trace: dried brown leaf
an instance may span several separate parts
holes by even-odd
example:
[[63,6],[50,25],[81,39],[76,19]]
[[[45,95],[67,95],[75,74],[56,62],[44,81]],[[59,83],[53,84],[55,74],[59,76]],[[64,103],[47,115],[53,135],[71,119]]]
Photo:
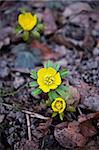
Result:
[[90,137],[91,137],[97,133],[97,131],[92,122],[94,120],[99,119],[99,113],[95,113],[87,115],[84,116],[80,116],[79,120],[78,121],[74,121],[70,123],[65,122],[60,124],[56,126],[54,133],[56,139],[60,144],[61,145],[65,147],[66,148],[70,148],[81,147],[85,146],[85,145],[88,141]]
[[47,8],[46,8],[43,15],[44,25],[44,34],[47,35],[53,34],[57,29],[57,28],[54,17],[52,11],[53,10],[51,10]]
[[51,48],[49,48],[47,44],[39,42],[40,41],[33,41],[32,43],[32,47],[35,48],[37,48],[41,50],[42,56],[44,60],[52,59],[56,59],[54,60],[58,59],[59,55],[58,53],[54,53]]

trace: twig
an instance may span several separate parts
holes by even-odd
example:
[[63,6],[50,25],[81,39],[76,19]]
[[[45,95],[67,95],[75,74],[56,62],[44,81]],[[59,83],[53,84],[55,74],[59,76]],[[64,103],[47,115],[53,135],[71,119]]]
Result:
[[83,114],[80,108],[78,107],[79,114],[82,115],[83,115]]
[[[45,120],[51,119],[48,117],[46,117],[37,113],[28,111],[26,110],[21,110],[21,112],[22,112],[29,115],[34,118],[37,118]],[[3,103],[1,101],[1,104],[7,107],[13,108],[15,107],[9,104]]]
[[24,110],[21,111],[23,112],[30,115],[31,117],[36,118],[43,119],[44,120],[48,120],[49,118],[50,117],[46,117],[37,113],[32,112]]
[[31,134],[30,121],[29,116],[30,115],[26,114],[27,125],[28,129],[28,136],[30,142],[32,139]]
[[10,108],[14,107],[12,105],[0,102],[1,105],[2,103],[2,105]]

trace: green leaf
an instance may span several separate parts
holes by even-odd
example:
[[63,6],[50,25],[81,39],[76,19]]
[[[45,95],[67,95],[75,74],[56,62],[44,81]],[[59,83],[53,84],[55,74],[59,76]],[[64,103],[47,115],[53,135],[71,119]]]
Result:
[[69,90],[69,86],[65,86],[61,84],[59,87],[61,89],[65,91],[68,91]]
[[37,79],[37,72],[33,70],[31,72],[31,76],[30,74],[31,78],[36,79]]
[[35,80],[34,82],[30,82],[29,86],[30,84],[30,87],[37,87],[38,85],[38,84]]
[[68,76],[69,72],[69,71],[65,69],[61,71],[60,72],[60,76],[63,78]]
[[54,91],[50,91],[48,94],[50,100],[52,101],[56,99],[58,97],[59,97],[57,93]]
[[24,31],[23,34],[23,40],[26,41],[29,39],[29,32],[28,31]]
[[28,10],[28,8],[26,7],[21,7],[23,8],[19,8],[19,11],[22,13],[26,13]]
[[53,62],[49,60],[48,61],[44,66],[45,68],[52,67],[53,67]]
[[15,29],[16,34],[18,34],[22,33],[23,29],[22,30],[21,26],[18,25]]
[[58,71],[60,67],[60,64],[55,64],[54,68],[55,68],[56,71]]
[[34,90],[33,89],[32,93],[34,96],[38,96],[37,95],[42,93],[42,90],[38,88]]
[[59,114],[59,116],[61,120],[62,121],[63,121],[64,115],[63,111],[62,113]]
[[33,36],[35,39],[39,39],[40,37],[40,33],[36,31],[33,31],[31,32]]
[[42,23],[38,23],[36,27],[37,31],[38,32],[42,32],[44,29],[44,25]]
[[76,111],[75,107],[71,106],[69,106],[65,109],[70,112],[75,112]]
[[55,91],[57,91],[58,94],[63,98],[65,98],[66,94],[65,91],[58,87]]
[[55,117],[57,114],[57,112],[53,112],[52,117]]
[[51,106],[51,101],[50,100],[46,100],[46,104],[48,107]]
[[49,92],[48,95],[50,100],[53,101],[53,98],[51,92]]

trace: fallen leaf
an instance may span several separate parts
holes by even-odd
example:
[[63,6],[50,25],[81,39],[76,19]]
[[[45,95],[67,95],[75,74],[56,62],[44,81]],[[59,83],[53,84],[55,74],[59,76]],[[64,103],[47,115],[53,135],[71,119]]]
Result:
[[53,40],[57,43],[61,45],[64,45],[66,48],[71,49],[76,49],[80,51],[84,50],[83,49],[79,43],[80,42],[76,42],[75,44],[75,41],[71,39],[66,37],[60,33],[56,32],[58,33],[55,33],[55,34],[52,38],[51,40],[53,41]]
[[89,27],[91,31],[90,31],[86,31],[90,33],[86,33],[85,36],[83,43],[83,47],[86,48],[84,49],[92,53],[93,47],[94,49],[95,42],[95,38],[93,37],[91,32],[92,31],[91,27]]
[[[80,94],[77,88],[72,86],[69,86],[69,90],[68,91],[69,93],[72,97],[72,99],[70,99],[68,100],[68,104],[74,104],[76,106],[77,106],[80,100]],[[73,99],[73,102],[72,100]],[[69,103],[69,102],[70,102],[71,103]]]
[[92,10],[90,6],[89,5],[89,4],[82,2],[76,2],[78,3],[74,3],[66,7],[63,13],[63,16],[66,18],[71,16],[72,15],[76,15],[83,11],[91,11]]
[[97,113],[92,113],[87,115],[83,115],[78,118],[78,122],[81,123],[82,123],[88,120],[94,120],[92,119],[96,120],[94,119],[99,119],[99,112],[95,112]]
[[52,120],[53,119],[50,119],[48,120],[44,123],[40,123],[38,127],[32,130],[33,136],[37,138],[38,139],[39,139],[45,136],[45,134],[46,136],[49,131],[49,128],[51,124]]
[[82,135],[85,137],[85,138],[94,136],[97,132],[97,131],[93,125],[92,125],[91,121],[88,120],[88,121],[81,123],[79,126],[81,130]]
[[[66,128],[63,123],[63,128],[61,124],[59,124],[59,125],[56,126],[54,133],[55,138],[60,144],[61,145],[66,148],[70,148],[72,149],[78,146],[81,147],[85,145],[87,141],[84,136],[80,133],[79,129],[79,125],[77,121],[73,121],[71,124],[70,122]],[[61,125],[61,129],[60,126],[60,125]]]
[[29,141],[28,140],[24,141],[21,141],[21,145],[20,143],[21,147],[20,145],[21,149],[22,150],[39,150],[38,146],[39,148],[38,142],[31,140],[33,141]]
[[54,135],[56,139],[60,144],[61,145],[66,148],[67,148],[84,147],[87,142],[88,142],[90,137],[95,136],[93,135],[97,134],[97,131],[93,124],[93,121],[99,119],[99,113],[92,113],[94,114],[89,114],[84,116],[80,116],[78,120],[79,121],[75,121],[68,123],[66,122],[59,124],[55,127],[54,134]]
[[51,10],[47,8],[46,8],[43,15],[44,25],[44,34],[47,35],[53,34],[57,29],[57,28],[54,17],[52,13],[52,10]]
[[52,59],[56,59],[55,60],[59,58],[59,54],[54,52],[53,52],[51,48],[49,48],[47,44],[43,43],[40,42],[35,40],[35,41],[32,42],[32,48],[37,48],[41,50],[41,54],[44,60]]
[[74,78],[72,82],[71,80],[71,84],[73,84],[77,89],[80,94],[81,100],[84,100],[82,99],[86,96],[84,95],[87,95],[90,89],[90,86],[81,80],[80,80],[76,78],[75,80]]
[[38,127],[37,126],[37,131],[38,129],[41,133],[42,132],[43,137],[44,136],[48,133],[50,125],[51,125],[52,121],[52,119],[47,120],[45,123],[40,123]]
[[81,100],[80,101],[80,102],[84,107],[93,111],[97,111],[98,113],[99,109],[99,99],[98,101],[99,97],[99,94],[97,93],[99,93],[96,88],[90,86],[81,80],[75,79],[74,79],[70,81],[71,85],[72,83],[74,87],[76,87],[78,92],[79,92]]
[[2,11],[10,8],[15,6],[16,3],[13,1],[12,2],[8,1],[3,1],[3,2],[0,6],[0,7]]
[[98,112],[99,110],[99,94],[97,93],[94,94],[94,95],[90,93],[90,94],[86,96],[82,99],[81,104],[82,104],[86,107],[91,110],[96,111]]

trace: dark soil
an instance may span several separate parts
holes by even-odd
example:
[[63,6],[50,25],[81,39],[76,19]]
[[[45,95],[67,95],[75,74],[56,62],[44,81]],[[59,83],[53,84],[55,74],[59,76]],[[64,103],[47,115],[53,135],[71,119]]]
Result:
[[[32,141],[29,141],[27,124],[26,115],[22,110],[26,110],[40,114],[46,117],[51,117],[52,112],[50,108],[47,108],[44,102],[44,94],[34,98],[31,94],[31,90],[26,84],[30,82],[31,80],[29,73],[29,69],[38,69],[38,67],[42,67],[45,61],[47,60],[44,54],[46,53],[49,60],[49,56],[55,62],[59,62],[63,68],[68,68],[70,74],[67,79],[70,85],[78,84],[76,81],[81,80],[86,83],[97,91],[98,95],[99,89],[99,23],[97,26],[98,29],[93,28],[94,35],[92,35],[92,31],[89,30],[89,36],[93,37],[94,43],[91,47],[83,43],[81,46],[81,50],[77,49],[77,47],[71,46],[73,48],[70,48],[64,44],[58,43],[53,39],[55,32],[50,34],[51,35],[42,34],[41,43],[44,43],[49,46],[45,48],[49,50],[46,51],[42,51],[37,47],[33,48],[30,44],[28,48],[27,48],[25,43],[20,37],[16,37],[11,31],[7,31],[9,27],[14,28],[17,23],[17,16],[19,13],[18,9],[24,6],[33,11],[38,13],[39,18],[43,15],[45,8],[51,9],[57,28],[57,32],[61,27],[61,32],[60,34],[66,38],[70,38],[70,43],[73,39],[78,46],[80,43],[85,41],[86,33],[85,27],[81,25],[77,26],[69,23],[65,24],[60,23],[57,16],[63,14],[65,7],[69,7],[71,5],[76,2],[57,1],[59,2],[50,1],[43,3],[44,2],[37,3],[33,1],[27,1],[16,1],[11,2],[5,1],[0,1],[0,31],[4,32],[0,35],[0,91],[0,146],[0,150],[63,150],[73,150],[70,148],[63,148],[56,140],[54,136],[54,132],[55,126],[61,122],[58,117],[53,120],[47,129],[47,131],[44,130],[42,131],[38,129],[41,123],[46,123],[46,120],[35,118],[30,117],[30,124],[32,137]],[[91,137],[89,141],[89,145],[85,146],[84,150],[90,149],[97,150],[99,149],[99,137],[98,133],[99,125],[99,118],[96,124],[98,124],[97,133],[94,137]],[[32,52],[33,60],[28,63],[21,64],[23,60],[18,57],[19,55],[23,54],[27,53]],[[68,113],[64,120],[65,121],[70,121],[77,120],[79,115],[78,111],[73,114]],[[86,2],[92,9],[94,12],[98,10],[99,6],[99,1],[95,2],[91,1]],[[84,105],[81,105],[81,109],[84,114],[92,113],[98,111],[91,109],[92,110],[87,109]],[[90,146],[90,141],[92,142],[92,146]],[[80,148],[75,148],[75,150],[79,149]],[[54,53],[55,57],[52,57]],[[96,18],[94,19],[99,20],[99,19]],[[63,28],[65,28],[65,32]]]

